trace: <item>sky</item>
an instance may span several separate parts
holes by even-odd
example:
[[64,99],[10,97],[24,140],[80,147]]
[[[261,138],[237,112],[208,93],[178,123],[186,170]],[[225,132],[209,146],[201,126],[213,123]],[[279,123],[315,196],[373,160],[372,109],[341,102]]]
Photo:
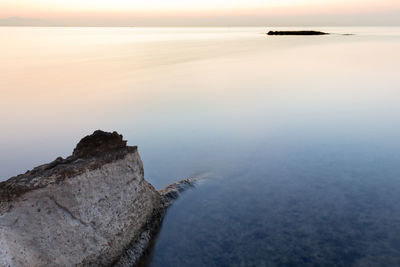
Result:
[[291,26],[314,25],[322,26],[361,25],[400,25],[400,0],[394,0],[259,0],[148,0],[0,0],[0,25],[18,25],[83,26],[263,26],[267,25],[282,26]]

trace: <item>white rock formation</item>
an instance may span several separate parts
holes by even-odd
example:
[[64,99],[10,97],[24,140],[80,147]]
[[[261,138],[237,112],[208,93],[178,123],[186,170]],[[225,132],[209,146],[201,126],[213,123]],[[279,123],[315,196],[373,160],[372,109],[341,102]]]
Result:
[[[66,159],[59,158],[50,164],[39,166],[33,170],[0,183],[0,266],[109,266],[114,264],[125,266],[134,264],[145,250],[154,230],[159,226],[166,207],[165,202],[172,187],[161,195],[145,180],[142,163],[136,147],[128,147],[119,134],[96,131],[93,135],[85,137],[78,145],[71,156]],[[125,251],[124,257],[119,260]]]

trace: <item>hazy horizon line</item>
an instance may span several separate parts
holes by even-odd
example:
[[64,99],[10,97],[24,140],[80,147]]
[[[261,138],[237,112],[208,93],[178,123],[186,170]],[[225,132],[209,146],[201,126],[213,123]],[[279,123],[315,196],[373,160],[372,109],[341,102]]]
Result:
[[400,26],[400,15],[396,12],[384,14],[339,14],[329,15],[325,14],[315,15],[299,15],[295,16],[291,15],[269,16],[256,15],[254,16],[243,15],[233,16],[207,16],[189,17],[185,16],[169,17],[132,17],[110,18],[86,18],[82,17],[70,18],[57,18],[53,19],[43,18],[11,16],[7,17],[0,17],[0,26],[20,26],[43,27],[262,27],[266,26],[273,27],[313,27],[346,26]]
[[138,26],[134,25],[128,26],[130,25],[119,25],[121,26],[115,25],[0,25],[0,27],[33,27],[37,28],[54,27],[77,28],[239,28],[262,27],[278,27],[276,28],[283,27],[281,28],[288,27],[316,27],[314,28],[321,27],[400,27],[400,25],[286,25],[282,26],[278,25],[142,25]]

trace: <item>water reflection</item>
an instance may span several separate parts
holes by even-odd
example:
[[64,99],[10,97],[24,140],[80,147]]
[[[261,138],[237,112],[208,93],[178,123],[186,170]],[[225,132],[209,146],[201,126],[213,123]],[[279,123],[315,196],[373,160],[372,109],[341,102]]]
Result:
[[398,118],[400,102],[398,72],[400,65],[400,28],[333,28],[320,30],[331,32],[358,34],[353,36],[334,35],[321,37],[266,37],[262,28],[197,29],[113,28],[5,28],[0,28],[2,37],[0,75],[0,117],[2,124],[0,143],[0,176],[4,179],[60,156],[67,156],[80,138],[96,129],[119,130],[132,145],[137,144],[144,161],[147,180],[160,188],[178,179],[206,172],[214,174],[212,179],[184,195],[168,213],[154,251],[151,266],[332,266],[400,266],[399,198],[399,135]]

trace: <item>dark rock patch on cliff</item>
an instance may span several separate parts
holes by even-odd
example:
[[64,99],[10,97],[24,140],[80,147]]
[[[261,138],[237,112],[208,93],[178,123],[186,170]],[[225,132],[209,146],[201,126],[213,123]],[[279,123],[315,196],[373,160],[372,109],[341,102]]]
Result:
[[72,156],[77,158],[81,158],[93,156],[106,152],[126,147],[127,141],[123,140],[123,136],[114,131],[113,133],[105,132],[100,130],[96,130],[92,135],[85,136],[77,145],[73,152]]

